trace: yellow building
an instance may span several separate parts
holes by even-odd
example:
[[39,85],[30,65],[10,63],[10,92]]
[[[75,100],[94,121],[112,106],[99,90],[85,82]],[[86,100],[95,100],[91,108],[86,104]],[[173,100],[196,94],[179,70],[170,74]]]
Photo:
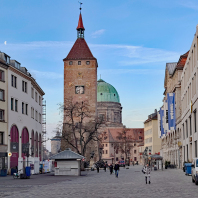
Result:
[[144,148],[148,147],[149,154],[152,154],[159,153],[161,148],[161,140],[158,136],[158,124],[157,115],[157,111],[156,109],[154,113],[149,115],[147,120],[144,123]]

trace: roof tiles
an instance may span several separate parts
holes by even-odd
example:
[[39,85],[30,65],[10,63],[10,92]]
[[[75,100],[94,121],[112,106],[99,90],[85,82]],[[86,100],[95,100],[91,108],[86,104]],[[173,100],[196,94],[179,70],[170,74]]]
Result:
[[67,60],[89,60],[94,59],[94,60],[96,59],[92,54],[84,38],[78,38],[74,44],[66,58],[65,57],[64,61]]

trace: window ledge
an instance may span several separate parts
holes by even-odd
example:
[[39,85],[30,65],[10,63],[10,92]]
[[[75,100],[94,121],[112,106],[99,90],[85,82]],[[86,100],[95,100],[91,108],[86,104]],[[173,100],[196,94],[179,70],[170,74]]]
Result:
[[5,80],[0,80],[0,82],[4,82],[5,84]]
[[2,122],[6,123],[5,120],[0,120],[0,122]]
[[5,100],[1,100],[0,98],[0,101],[5,102]]

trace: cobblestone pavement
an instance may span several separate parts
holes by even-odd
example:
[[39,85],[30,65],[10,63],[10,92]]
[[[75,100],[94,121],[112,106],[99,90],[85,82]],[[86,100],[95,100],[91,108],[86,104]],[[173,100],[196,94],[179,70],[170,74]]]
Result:
[[176,198],[197,197],[198,187],[191,180],[191,176],[186,176],[182,170],[174,169],[169,169],[162,171],[151,171],[151,184],[145,184],[144,174],[141,172],[142,166],[133,166],[128,169],[121,168],[119,174],[119,178],[115,178],[115,175],[110,175],[108,169],[106,173],[102,169],[99,174],[95,171],[88,171],[87,175],[78,177],[57,176],[53,176],[49,174],[31,176],[31,179],[27,180],[13,179],[10,175],[6,178],[0,178],[0,197],[32,197],[49,198],[53,197],[62,198],[62,197],[75,198],[81,197],[86,198],[119,198],[123,197],[127,198],[152,197],[169,198],[173,197]]

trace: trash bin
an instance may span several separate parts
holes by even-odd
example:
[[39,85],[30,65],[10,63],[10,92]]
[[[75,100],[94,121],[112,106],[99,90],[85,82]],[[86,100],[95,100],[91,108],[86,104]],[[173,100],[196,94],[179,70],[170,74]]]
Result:
[[25,171],[27,178],[30,178],[31,172],[31,167],[27,167],[26,166]]
[[7,169],[1,169],[0,172],[0,176],[3,177],[7,176]]
[[191,175],[191,171],[192,167],[191,168],[192,163],[185,163],[185,174],[187,175]]
[[11,171],[11,175],[14,175],[12,174],[17,173],[17,169],[12,168]]

